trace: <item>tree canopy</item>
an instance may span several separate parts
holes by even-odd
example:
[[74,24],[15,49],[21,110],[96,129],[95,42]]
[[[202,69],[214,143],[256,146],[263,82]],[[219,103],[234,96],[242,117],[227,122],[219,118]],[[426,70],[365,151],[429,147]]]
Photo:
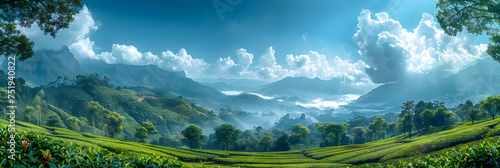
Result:
[[198,144],[202,142],[202,140],[206,138],[207,136],[203,134],[203,132],[201,128],[200,127],[193,124],[192,124],[189,126],[181,132],[184,137],[189,141],[190,148],[192,148],[193,142],[199,143]]
[[33,49],[34,43],[28,39],[26,35],[22,34],[16,27],[19,26],[29,28],[34,24],[41,28],[45,35],[49,34],[55,38],[56,34],[60,29],[67,28],[74,19],[74,15],[78,13],[80,8],[82,7],[81,0],[38,0],[34,1],[30,0],[0,0],[0,30],[0,55],[8,56],[11,55],[17,56],[19,60],[23,61],[33,56],[34,54]]
[[215,131],[216,143],[225,147],[225,150],[229,150],[229,145],[235,144],[237,142],[240,132],[240,131],[236,129],[233,125],[229,124],[222,124],[214,129]]
[[436,13],[437,20],[444,32],[449,35],[455,36],[465,28],[470,33],[481,35],[485,33],[490,36],[491,43],[488,46],[487,53],[496,60],[500,62],[500,37],[498,25],[500,20],[500,3],[496,0],[437,0],[436,6],[439,10]]

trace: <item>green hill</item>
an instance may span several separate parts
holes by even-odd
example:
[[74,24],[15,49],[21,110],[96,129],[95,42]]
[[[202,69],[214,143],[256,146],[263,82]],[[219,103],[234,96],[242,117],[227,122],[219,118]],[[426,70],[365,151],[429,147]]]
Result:
[[[171,160],[180,159],[180,163],[191,162],[196,166],[201,166],[197,163],[206,162],[204,166],[255,167],[361,167],[377,166],[402,167],[412,165],[418,167],[426,167],[433,164],[438,165],[448,164],[463,167],[475,166],[491,167],[500,162],[497,148],[500,140],[500,119],[479,121],[474,124],[461,122],[434,128],[427,132],[420,132],[415,134],[412,139],[405,138],[401,135],[395,137],[363,144],[317,148],[301,151],[297,150],[282,152],[244,152],[192,149],[187,149],[159,146],[135,142],[119,140],[87,133],[74,132],[67,129],[54,127],[41,127],[21,121],[16,122],[16,130],[19,132],[27,130],[46,135],[47,139],[41,138],[33,139],[44,142],[61,140],[66,143],[77,144],[74,148],[88,148],[99,149],[105,152],[112,152],[106,156],[115,156],[122,159],[124,163],[134,157],[140,157],[158,156],[162,159],[167,158]],[[29,133],[22,133],[17,143],[19,150],[22,146],[19,141],[30,137]],[[7,138],[2,138],[0,148],[7,148]],[[58,151],[56,147],[47,147],[47,149],[53,150],[52,154],[56,155]],[[10,161],[1,161],[3,167],[9,167]],[[0,120],[0,124],[4,127],[9,124],[4,120]],[[7,137],[7,133],[3,130],[2,137]],[[1,160],[5,160],[7,156],[3,153]],[[153,158],[151,163],[156,163]],[[31,143],[41,143],[32,141]]]

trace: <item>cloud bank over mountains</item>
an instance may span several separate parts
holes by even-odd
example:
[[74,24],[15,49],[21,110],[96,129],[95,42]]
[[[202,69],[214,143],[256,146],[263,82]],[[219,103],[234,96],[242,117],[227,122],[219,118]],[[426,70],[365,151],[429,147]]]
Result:
[[388,13],[379,13],[375,14],[376,18],[372,19],[370,10],[363,10],[358,17],[359,22],[357,26],[359,29],[353,37],[354,42],[359,46],[359,54],[365,58],[369,67],[366,71],[374,83],[396,82],[412,74],[431,74],[443,76],[455,73],[479,59],[483,59],[487,57],[486,50],[486,44],[475,45],[476,37],[470,34],[464,33],[459,34],[455,37],[446,35],[442,30],[438,29],[438,25],[432,15],[424,13],[418,26],[411,32],[403,28],[399,22],[389,18]]
[[[363,10],[358,17],[358,30],[352,39],[359,49],[358,52],[364,60],[354,60],[342,59],[344,56],[325,55],[315,51],[310,51],[304,54],[276,53],[272,46],[268,46],[262,53],[252,53],[244,48],[236,49],[234,55],[220,57],[213,63],[209,63],[203,59],[190,55],[184,48],[176,52],[168,50],[158,53],[152,53],[148,51],[140,51],[132,45],[122,44],[113,44],[110,51],[96,53],[94,42],[89,37],[92,31],[98,31],[100,23],[94,20],[92,14],[85,5],[68,29],[60,30],[55,39],[49,36],[45,36],[36,24],[29,28],[20,28],[21,32],[26,35],[36,43],[36,50],[46,49],[57,50],[64,46],[68,46],[71,52],[81,61],[88,59],[99,59],[111,64],[156,65],[163,69],[171,71],[185,71],[188,77],[195,78],[217,78],[252,79],[275,81],[288,76],[302,76],[327,80],[334,78],[343,78],[347,81],[358,84],[395,82],[413,74],[434,74],[445,75],[453,73],[469,65],[476,60],[486,58],[486,44],[475,45],[476,37],[469,34],[463,33],[453,37],[446,35],[439,28],[432,15],[424,13],[417,28],[412,31],[403,28],[399,22],[390,18],[387,13],[377,13],[373,19],[370,10]],[[277,58],[284,59],[287,63],[283,66],[277,63]]]

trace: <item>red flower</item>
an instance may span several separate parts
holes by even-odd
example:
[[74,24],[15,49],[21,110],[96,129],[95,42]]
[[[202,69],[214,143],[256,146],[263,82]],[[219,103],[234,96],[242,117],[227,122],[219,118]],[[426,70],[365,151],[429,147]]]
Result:
[[25,140],[22,141],[23,147],[27,148],[27,147],[31,144],[29,143]]
[[48,155],[48,156],[45,154],[44,154],[46,158],[45,162],[44,160],[43,163],[47,163],[50,159],[52,155]]

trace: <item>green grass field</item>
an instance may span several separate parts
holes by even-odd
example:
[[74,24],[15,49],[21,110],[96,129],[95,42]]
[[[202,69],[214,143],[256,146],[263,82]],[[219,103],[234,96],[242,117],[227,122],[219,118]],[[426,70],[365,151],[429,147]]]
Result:
[[[500,129],[500,119],[478,121],[474,124],[468,123],[457,123],[440,127],[427,131],[415,133],[411,139],[399,136],[363,144],[317,148],[301,151],[297,150],[281,152],[244,152],[177,148],[160,146],[128,141],[119,140],[87,133],[75,132],[64,128],[48,127],[40,127],[29,123],[18,121],[16,127],[17,131],[33,131],[39,133],[46,134],[49,138],[88,147],[98,148],[118,154],[141,157],[153,155],[172,159],[176,158],[185,163],[191,163],[196,167],[201,167],[199,163],[204,162],[204,166],[209,167],[303,167],[360,167],[384,165],[399,165],[400,161],[408,163],[431,156],[442,157],[443,155],[450,156],[449,152],[460,151],[481,144],[499,141]],[[0,119],[0,125],[7,126],[7,121]]]

